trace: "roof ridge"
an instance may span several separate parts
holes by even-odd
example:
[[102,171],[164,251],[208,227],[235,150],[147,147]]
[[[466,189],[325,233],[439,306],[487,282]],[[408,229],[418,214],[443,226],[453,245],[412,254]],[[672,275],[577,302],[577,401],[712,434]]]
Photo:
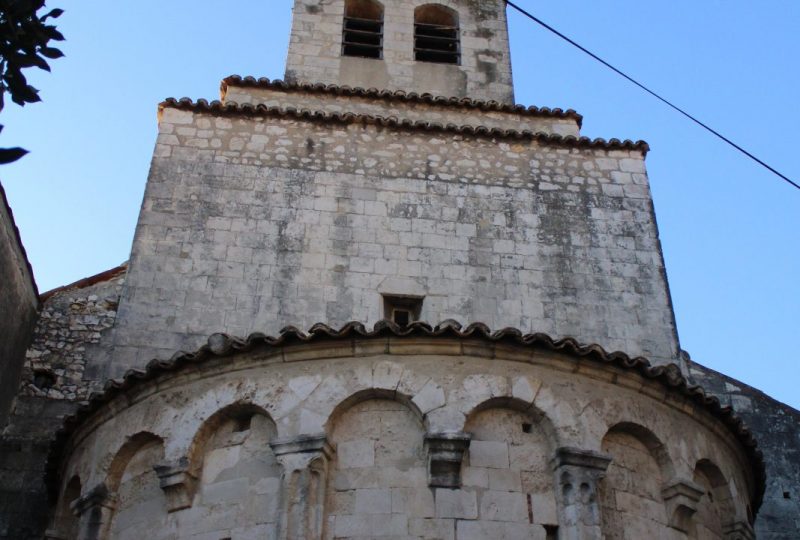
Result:
[[282,91],[295,91],[331,94],[427,104],[522,114],[532,116],[544,116],[574,119],[580,128],[584,117],[572,109],[567,109],[530,106],[515,104],[507,104],[492,100],[483,100],[470,98],[449,97],[425,93],[407,92],[400,90],[383,90],[373,87],[367,88],[333,84],[290,82],[278,79],[272,80],[265,77],[257,78],[249,76],[230,75],[221,81],[221,89],[223,96],[229,86],[265,88]]
[[482,137],[520,140],[521,139],[535,140],[540,143],[582,148],[600,148],[610,150],[623,150],[640,151],[645,156],[650,148],[645,141],[622,140],[615,138],[609,139],[568,136],[527,130],[499,129],[482,126],[446,124],[399,119],[394,116],[387,117],[348,112],[330,112],[290,107],[285,108],[265,105],[240,104],[233,102],[208,101],[204,99],[193,100],[185,97],[180,99],[168,98],[159,104],[159,109],[170,108],[220,114],[258,116],[288,117],[311,121],[349,123],[363,123],[416,131],[435,131]]

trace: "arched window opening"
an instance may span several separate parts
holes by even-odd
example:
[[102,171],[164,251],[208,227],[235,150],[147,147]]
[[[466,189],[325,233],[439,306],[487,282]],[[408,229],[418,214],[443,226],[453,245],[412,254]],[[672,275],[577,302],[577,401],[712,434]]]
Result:
[[345,7],[345,12],[343,24],[343,32],[342,55],[347,56],[380,59],[382,55],[383,45],[383,6],[375,0],[347,0]]
[[458,15],[456,11],[441,5],[429,4],[415,8],[415,40],[414,45],[415,57],[417,61],[452,64],[460,64],[460,44]]

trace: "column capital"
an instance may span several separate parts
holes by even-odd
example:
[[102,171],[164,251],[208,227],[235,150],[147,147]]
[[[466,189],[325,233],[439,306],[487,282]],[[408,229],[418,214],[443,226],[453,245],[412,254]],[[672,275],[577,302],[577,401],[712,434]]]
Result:
[[113,511],[116,507],[117,498],[115,493],[110,492],[105,483],[100,483],[89,491],[86,495],[81,496],[70,504],[70,508],[76,516],[80,516],[93,509],[100,508],[108,509]]
[[191,507],[197,479],[190,471],[190,465],[187,457],[182,457],[176,461],[156,464],[153,468],[159,479],[161,489],[165,492],[168,512],[172,512]]
[[291,438],[275,439],[269,443],[276,457],[280,458],[282,456],[304,454],[313,454],[312,459],[316,457],[322,457],[329,459],[333,454],[333,447],[328,443],[326,434],[318,434],[314,435],[302,435]]
[[461,468],[464,456],[471,443],[471,435],[463,432],[437,432],[425,434],[425,444],[428,456],[428,475],[429,485],[433,487],[456,488],[461,487]]
[[697,506],[704,493],[703,488],[693,482],[686,480],[677,480],[665,486],[662,490],[662,496],[666,504],[669,522],[669,526],[684,533],[688,533],[691,527],[691,521],[693,516],[697,510]]
[[551,463],[555,474],[558,493],[557,498],[559,514],[559,521],[562,527],[559,537],[569,540],[597,540],[602,537],[600,511],[598,500],[598,483],[603,478],[608,467],[612,460],[611,456],[595,451],[569,447],[562,447],[557,449]]
[[591,450],[587,450],[571,447],[562,447],[557,449],[554,457],[551,462],[554,470],[568,466],[587,470],[587,472],[596,471],[600,473],[604,473],[608,467],[612,459],[609,455]]

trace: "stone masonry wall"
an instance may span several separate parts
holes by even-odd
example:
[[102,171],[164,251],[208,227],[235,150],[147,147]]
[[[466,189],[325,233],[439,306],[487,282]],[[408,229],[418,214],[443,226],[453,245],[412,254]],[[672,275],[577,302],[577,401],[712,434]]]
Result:
[[56,293],[45,302],[35,329],[33,340],[27,352],[20,391],[21,395],[37,396],[74,401],[86,400],[92,391],[99,390],[104,382],[102,374],[87,373],[87,349],[103,348],[108,344],[100,345],[104,332],[112,328],[116,320],[118,302],[125,282],[125,275],[124,271],[112,279],[84,288],[73,289]]
[[[498,0],[384,0],[383,59],[373,59],[342,56],[342,25],[345,0],[295,0],[293,23],[287,60],[286,79],[293,81],[344,85],[416,92],[447,96],[467,97],[513,103],[513,91],[505,7],[505,2]],[[454,65],[414,61],[414,8],[429,3],[441,4],[459,12],[461,65]]]
[[764,455],[767,472],[767,485],[763,503],[756,522],[756,530],[759,540],[793,540],[800,537],[800,453],[800,412],[771,398],[763,393],[743,383],[689,360],[690,375],[694,381],[718,396],[724,404],[730,404],[743,419],[754,434]]
[[[83,505],[80,520],[110,524],[113,538],[191,539],[202,540],[265,538],[366,540],[375,538],[429,540],[601,538],[601,510],[626,521],[624,536],[611,526],[602,530],[608,538],[682,540],[697,538],[674,529],[677,504],[694,509],[700,494],[692,485],[699,465],[715,469],[719,495],[700,517],[722,514],[724,524],[748,532],[747,509],[756,491],[750,462],[732,432],[691,398],[618,365],[499,342],[386,336],[369,340],[333,339],[233,352],[214,339],[221,357],[203,354],[168,371],[141,378],[85,416],[63,448],[58,491],[75,496],[68,487],[80,481]],[[91,494],[109,493],[115,507]]]
[[25,354],[35,323],[38,306],[38,294],[28,262],[3,189],[0,184],[0,432],[6,424],[19,381]]
[[[43,302],[41,317],[37,323],[22,373],[22,380],[11,394],[16,396],[14,409],[0,438],[0,538],[18,540],[41,539],[47,523],[49,503],[44,480],[45,462],[56,431],[61,427],[63,416],[74,412],[80,401],[86,399],[91,391],[100,389],[105,382],[105,365],[101,358],[108,358],[110,342],[104,339],[115,320],[115,309],[124,280],[124,274],[89,286],[57,292]],[[98,365],[86,364],[89,354],[98,361]]]
[[214,331],[243,335],[256,331],[274,332],[290,323],[306,328],[321,320],[335,326],[354,319],[370,325],[383,317],[381,294],[425,296],[420,319],[431,321],[454,319],[570,336],[662,362],[675,361],[678,346],[641,151],[550,145],[531,140],[512,140],[382,127],[370,124],[299,120],[292,117],[218,116],[168,107],[163,110],[159,138],[132,251],[128,285],[119,311],[111,376],[182,349],[192,349]]

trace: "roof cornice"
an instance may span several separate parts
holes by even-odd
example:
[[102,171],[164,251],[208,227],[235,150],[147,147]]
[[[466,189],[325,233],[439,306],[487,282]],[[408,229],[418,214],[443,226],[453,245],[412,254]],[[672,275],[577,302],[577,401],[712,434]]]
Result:
[[225,95],[229,87],[258,88],[286,92],[312,93],[410,103],[421,103],[436,106],[466,109],[475,109],[485,112],[502,112],[529,116],[573,119],[580,128],[584,117],[572,109],[554,108],[505,104],[497,101],[490,101],[465,98],[438,96],[428,93],[407,92],[400,90],[395,91],[317,83],[302,83],[273,80],[266,78],[242,77],[238,75],[231,75],[221,81],[221,94]]
[[168,98],[159,105],[159,111],[167,108],[219,115],[236,116],[289,118],[298,120],[325,123],[354,124],[369,124],[411,131],[446,133],[492,139],[515,140],[532,140],[542,144],[572,148],[638,151],[645,157],[650,148],[645,141],[637,141],[613,139],[607,140],[600,138],[594,139],[523,130],[507,130],[482,126],[476,126],[433,123],[387,117],[350,113],[337,113],[291,108],[271,107],[261,104],[257,105],[215,101]]

